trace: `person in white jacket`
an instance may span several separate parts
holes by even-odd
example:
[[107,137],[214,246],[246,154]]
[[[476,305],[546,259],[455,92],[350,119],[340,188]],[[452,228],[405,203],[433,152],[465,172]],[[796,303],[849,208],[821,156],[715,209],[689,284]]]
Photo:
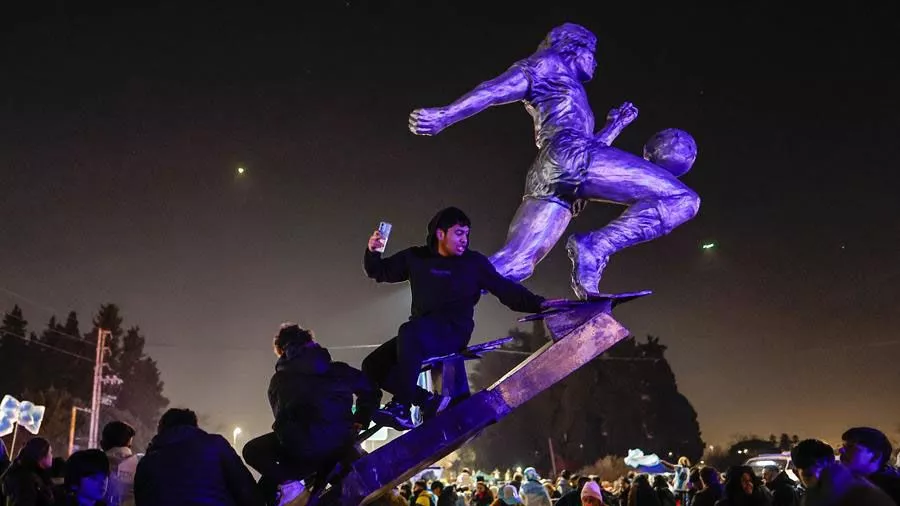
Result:
[[109,484],[106,498],[107,506],[135,506],[134,491],[134,478],[139,458],[132,450],[132,446],[135,430],[125,422],[114,421],[107,424],[103,430],[101,440],[101,448],[106,454],[110,462]]

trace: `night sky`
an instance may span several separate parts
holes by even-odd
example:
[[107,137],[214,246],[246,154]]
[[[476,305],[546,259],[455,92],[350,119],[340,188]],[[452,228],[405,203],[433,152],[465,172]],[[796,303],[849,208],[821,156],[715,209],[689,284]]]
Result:
[[[704,439],[719,445],[735,434],[783,432],[834,439],[849,425],[872,424],[896,437],[900,427],[900,198],[900,101],[895,14],[869,6],[788,12],[781,3],[684,7],[693,3],[583,2],[526,10],[522,2],[425,2],[364,2],[339,0],[222,8],[215,3],[185,9],[179,1],[126,9],[118,5],[26,7],[0,11],[0,300],[4,311],[18,303],[38,333],[52,314],[78,310],[85,331],[101,302],[121,305],[127,325],[141,325],[174,405],[191,407],[227,430],[239,424],[248,436],[266,431],[272,419],[264,394],[274,364],[270,343],[280,321],[293,320],[314,329],[325,346],[380,344],[409,315],[406,285],[374,285],[361,271],[362,252],[368,236],[381,219],[394,224],[388,252],[420,242],[433,211],[450,204],[463,208],[474,221],[471,246],[489,255],[498,248],[521,196],[525,172],[535,154],[531,120],[519,103],[491,109],[430,139],[407,131],[407,115],[414,107],[443,105],[533,51],[549,29],[565,21],[581,23],[598,34],[597,75],[586,87],[599,123],[609,109],[627,100],[640,107],[640,116],[615,145],[635,153],[655,131],[674,126],[692,132],[699,145],[699,159],[684,181],[704,199],[698,217],[668,236],[614,256],[600,287],[605,291],[655,290],[655,295],[617,310],[618,318],[637,335],[660,335],[680,386],[698,412]],[[569,262],[560,243],[526,285],[547,296],[568,296]],[[518,317],[488,296],[479,306],[475,341],[503,336]],[[622,209],[592,203],[571,227],[574,232],[599,228]],[[336,349],[333,356],[358,366],[366,350]],[[699,248],[708,239],[719,243],[714,251]]]

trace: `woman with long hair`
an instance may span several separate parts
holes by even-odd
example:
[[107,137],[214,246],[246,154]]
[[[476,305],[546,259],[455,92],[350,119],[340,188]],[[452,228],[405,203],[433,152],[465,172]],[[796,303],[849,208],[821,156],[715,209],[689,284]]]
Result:
[[762,485],[760,480],[749,466],[733,466],[727,470],[723,499],[717,502],[717,506],[771,506],[772,502],[770,496],[762,489]]
[[53,459],[52,449],[49,441],[39,436],[28,441],[20,451],[10,466],[1,478],[3,494],[6,498],[6,506],[50,506],[54,504],[54,498],[50,473]]

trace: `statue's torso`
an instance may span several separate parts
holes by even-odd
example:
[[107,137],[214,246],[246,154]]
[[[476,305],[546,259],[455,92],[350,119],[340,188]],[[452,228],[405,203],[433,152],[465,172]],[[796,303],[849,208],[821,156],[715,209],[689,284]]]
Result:
[[537,146],[541,148],[561,131],[568,130],[580,135],[593,136],[594,120],[583,84],[575,76],[571,75],[571,70],[565,66],[556,53],[545,50],[515,64],[515,66],[523,70],[530,81],[529,90],[524,101],[526,109],[533,117],[535,129],[535,138]]

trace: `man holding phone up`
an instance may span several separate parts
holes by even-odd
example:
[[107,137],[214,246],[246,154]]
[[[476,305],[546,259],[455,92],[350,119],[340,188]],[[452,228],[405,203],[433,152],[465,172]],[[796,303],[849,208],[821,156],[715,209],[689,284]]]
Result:
[[381,258],[386,239],[378,230],[370,237],[364,259],[364,268],[367,276],[378,282],[395,283],[408,281],[412,292],[411,318],[399,328],[398,335],[374,350],[362,363],[362,371],[383,389],[393,394],[393,400],[372,416],[376,423],[400,430],[412,429],[410,406],[414,404],[420,407],[426,420],[448,406],[449,398],[431,393],[417,386],[416,382],[423,360],[460,351],[468,345],[474,328],[474,309],[484,289],[493,294],[505,305],[516,311],[534,313],[541,311],[548,303],[521,285],[500,276],[485,255],[468,249],[471,221],[460,209],[449,207],[438,212],[427,227],[426,245],[406,249],[386,258]]

